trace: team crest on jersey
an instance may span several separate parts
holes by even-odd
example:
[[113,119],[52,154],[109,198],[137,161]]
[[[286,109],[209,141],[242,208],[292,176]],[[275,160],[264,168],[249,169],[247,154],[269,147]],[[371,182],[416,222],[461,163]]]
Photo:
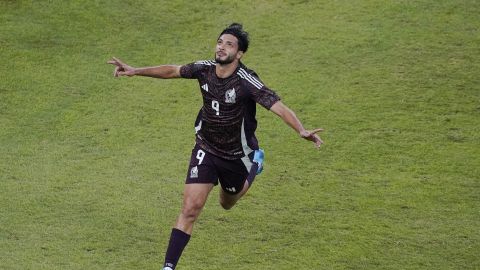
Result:
[[226,91],[225,98],[225,103],[235,103],[236,101],[236,93],[234,88],[231,89]]
[[196,166],[192,168],[190,172],[190,178],[198,178],[198,167]]

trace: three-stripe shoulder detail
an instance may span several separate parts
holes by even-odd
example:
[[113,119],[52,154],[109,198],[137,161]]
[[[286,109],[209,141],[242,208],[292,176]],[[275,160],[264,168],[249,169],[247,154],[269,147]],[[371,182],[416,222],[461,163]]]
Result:
[[197,64],[211,66],[216,64],[216,62],[212,60],[200,60],[202,61],[198,61],[194,63]]
[[261,89],[264,85],[255,77],[250,74],[245,70],[242,68],[240,68],[237,73],[241,78],[246,80],[258,89]]

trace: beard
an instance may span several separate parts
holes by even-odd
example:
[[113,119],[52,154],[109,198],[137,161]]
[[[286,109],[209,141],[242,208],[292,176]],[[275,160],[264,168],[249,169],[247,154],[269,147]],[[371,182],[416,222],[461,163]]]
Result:
[[222,65],[226,65],[231,63],[235,60],[235,56],[233,55],[227,55],[226,59],[223,60],[215,54],[215,60],[218,64]]

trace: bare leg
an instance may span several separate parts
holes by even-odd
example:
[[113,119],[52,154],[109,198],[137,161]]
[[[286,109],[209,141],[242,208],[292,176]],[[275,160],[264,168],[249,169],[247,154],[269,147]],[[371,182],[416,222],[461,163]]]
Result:
[[185,184],[183,203],[181,212],[178,217],[175,226],[175,228],[180,230],[186,233],[191,235],[193,230],[193,226],[195,222],[199,216],[207,200],[209,194],[213,187],[213,184]]
[[193,229],[194,224],[201,212],[205,204],[209,194],[213,187],[213,184],[185,184],[184,195],[182,210],[177,219],[175,226],[172,230],[168,247],[165,256],[164,269],[170,270],[175,269],[176,265],[178,262],[184,249],[188,243]]

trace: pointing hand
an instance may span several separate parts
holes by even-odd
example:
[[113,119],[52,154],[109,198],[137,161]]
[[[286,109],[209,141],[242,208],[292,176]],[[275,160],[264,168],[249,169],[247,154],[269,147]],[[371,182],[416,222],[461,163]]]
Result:
[[307,140],[314,142],[315,146],[318,148],[324,143],[316,133],[323,131],[325,129],[319,128],[315,129],[310,131],[308,130],[303,131],[300,133],[301,137]]
[[114,77],[125,76],[134,76],[135,74],[135,68],[132,67],[124,63],[120,60],[114,57],[110,61],[106,62],[115,66],[114,75]]

